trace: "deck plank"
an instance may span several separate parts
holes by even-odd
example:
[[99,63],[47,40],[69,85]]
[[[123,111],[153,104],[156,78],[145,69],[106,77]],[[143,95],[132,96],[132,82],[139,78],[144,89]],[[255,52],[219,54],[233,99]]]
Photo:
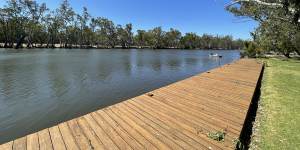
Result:
[[201,98],[190,96],[190,94],[182,91],[180,92],[175,92],[171,90],[164,89],[163,91],[167,94],[172,94],[177,97],[178,97],[179,100],[185,103],[189,103],[190,105],[190,107],[195,108],[195,109],[200,111],[209,115],[220,115],[224,116],[221,118],[217,118],[219,119],[232,122],[233,124],[238,123],[239,125],[243,118],[242,117],[243,112],[240,112],[241,109],[238,109],[231,106],[224,105],[220,105],[220,103],[216,103],[215,101],[210,101],[209,99],[205,98]]
[[12,141],[5,143],[1,145],[0,144],[1,149],[6,150],[12,150],[13,148],[13,142],[15,141]]
[[49,131],[48,129],[44,129],[44,130],[38,132],[39,146],[40,149],[43,150],[48,150],[53,149],[52,144],[52,142],[50,136]]
[[136,108],[128,103],[123,103],[125,104],[124,107],[126,107],[126,110],[130,111],[130,112],[146,122],[152,126],[153,126],[153,128],[157,129],[161,128],[166,136],[170,137],[175,143],[179,145],[184,149],[195,149],[194,145],[198,145],[197,147],[198,149],[200,145],[197,143],[190,144],[188,141],[191,140],[189,137],[177,131],[177,129],[172,128],[169,126],[168,126],[163,122],[162,122],[150,114],[145,111]]
[[168,145],[160,140],[160,135],[152,132],[148,132],[150,131],[145,129],[146,126],[142,124],[143,125],[138,124],[136,121],[136,120],[131,119],[128,115],[130,114],[125,114],[120,112],[120,110],[118,110],[118,108],[111,107],[113,108],[110,108],[113,113],[117,116],[121,117],[122,115],[122,119],[133,128],[142,135],[150,142],[158,148],[161,149],[172,149]]
[[88,123],[94,131],[96,134],[100,139],[104,145],[105,147],[105,149],[112,149],[114,150],[119,149],[117,145],[116,145],[113,140],[112,142],[110,135],[109,137],[105,132],[98,124],[91,115],[92,114],[87,114],[89,115],[85,115],[84,117],[87,121]]
[[60,131],[64,142],[67,149],[72,150],[79,150],[79,148],[74,137],[71,132],[66,122],[64,123],[62,123],[58,125]]
[[[158,118],[163,120],[163,121],[168,123],[168,125],[172,124],[172,128],[173,127],[177,129],[181,132],[185,134],[194,140],[198,142],[199,143],[193,143],[198,146],[197,147],[201,148],[203,147],[204,148],[208,146],[214,147],[215,146],[217,147],[214,141],[209,141],[204,139],[208,137],[207,136],[202,134],[199,132],[199,128],[189,123],[189,121],[185,120],[183,120],[180,118],[175,117],[171,115],[167,114],[159,108],[150,106],[146,103],[139,103],[140,100],[137,99],[136,101],[127,101],[129,102],[133,105],[142,109],[150,110],[152,111],[146,111],[149,112],[154,113]],[[203,138],[198,138],[201,137]],[[192,142],[194,141],[189,141]]]
[[49,129],[50,136],[52,141],[53,149],[62,150],[66,150],[66,147],[60,131],[58,127],[59,126],[55,126],[50,128]]
[[86,137],[81,130],[81,129],[76,120],[74,119],[67,122],[67,123],[76,141],[77,142],[80,149],[92,149],[92,147],[89,142],[89,141]]
[[135,138],[129,135],[128,131],[127,131],[120,125],[114,120],[110,117],[103,111],[96,111],[98,112],[94,112],[97,114],[110,125],[107,126],[111,126],[117,133],[117,134],[121,136],[123,140],[127,142],[133,149],[143,149],[143,148],[142,144],[138,142]]
[[105,109],[105,112],[115,121],[121,126],[133,137],[140,143],[142,144],[143,148],[144,149],[148,148],[149,149],[157,149],[156,146],[155,146],[150,142],[139,132],[138,132],[136,128],[134,128],[128,124],[123,120],[117,116],[109,109]]
[[[212,115],[213,114],[208,114],[207,111],[204,111],[200,109],[194,105],[187,102],[182,101],[182,98],[174,97],[171,98],[167,97],[162,97],[165,96],[164,94],[158,95],[156,93],[155,97],[159,97],[161,96],[163,100],[167,103],[166,104],[174,106],[174,108],[178,108],[180,111],[188,113],[198,118],[201,122],[206,123],[213,127],[213,126],[217,124],[217,125],[222,124],[224,129],[225,128],[231,124],[233,128],[229,128],[229,130],[227,131],[238,134],[239,133],[238,128],[234,128],[239,125],[233,122],[228,122],[231,120],[225,119],[226,120],[221,119],[216,112]],[[219,114],[219,115],[226,116],[226,114]],[[174,105],[175,104],[177,105]],[[207,113],[204,113],[205,112]]]
[[[213,142],[215,141],[210,141],[208,142],[204,140],[199,141],[199,137],[197,136],[203,136],[201,135],[196,135],[194,132],[195,129],[190,126],[187,125],[179,122],[177,119],[162,112],[154,110],[153,107],[148,106],[150,105],[145,105],[136,103],[133,101],[128,101],[128,103],[130,106],[138,108],[138,109],[147,110],[146,112],[149,113],[157,119],[168,125],[166,126],[172,127],[174,132],[178,131],[186,136],[185,141],[186,142],[190,143],[192,146],[196,146],[198,148],[204,149],[208,146],[214,147],[212,148],[214,149],[218,149],[218,147],[216,143]],[[169,125],[172,124],[172,126]]]
[[81,117],[77,119],[79,126],[82,128],[83,132],[89,140],[90,144],[92,149],[102,149],[100,150],[104,149],[104,145],[103,144],[92,128],[88,125],[87,121],[82,117]]
[[18,139],[16,139],[13,143],[13,150],[26,150],[27,148],[27,137],[22,137]]
[[96,121],[99,125],[104,131],[105,133],[106,131],[106,134],[110,136],[113,142],[118,143],[118,147],[122,148],[123,149],[129,150],[132,149],[122,138],[119,134],[117,134],[115,130],[108,125],[110,124],[107,124],[105,120],[100,117],[97,113],[93,112],[92,114],[91,112],[91,115]]
[[39,145],[39,141],[38,137],[39,138],[37,133],[34,133],[27,136],[27,150],[38,150],[40,148]]
[[[73,150],[80,149],[111,149],[115,150],[120,149],[125,150],[138,149],[220,149],[234,149],[233,140],[240,136],[254,92],[256,88],[263,66],[254,59],[243,59],[189,78],[171,84],[111,106],[103,108],[80,117],[61,123],[57,125],[17,139],[4,144],[0,145],[0,149],[8,150],[15,149],[27,150],[44,149],[57,149],[62,150],[69,149]],[[225,142],[214,141],[207,136],[209,132],[226,131]]]
[[172,149],[181,149],[183,148],[174,141],[169,138],[173,135],[171,135],[166,132],[159,126],[155,126],[155,124],[154,124],[147,119],[143,119],[143,120],[140,119],[140,115],[136,114],[136,112],[133,112],[127,109],[128,108],[124,106],[124,104],[122,105],[118,105],[118,108],[115,109],[121,114],[125,114],[132,120],[149,132],[157,139],[161,141],[161,142],[166,144],[166,145]]

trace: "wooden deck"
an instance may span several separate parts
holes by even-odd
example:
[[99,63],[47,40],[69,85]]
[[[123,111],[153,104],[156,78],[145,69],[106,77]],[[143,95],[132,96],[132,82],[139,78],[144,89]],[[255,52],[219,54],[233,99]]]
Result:
[[[145,94],[88,114],[83,116],[37,132],[4,144],[0,145],[0,150],[21,149],[54,149],[61,150],[68,149],[73,150],[80,149],[84,150],[93,149],[135,149],[139,150],[144,149],[234,149],[233,141],[240,136],[251,101],[263,66],[255,60],[249,59],[243,59],[230,64],[192,77],[158,89]],[[223,131],[226,133],[224,142],[220,142],[213,140],[207,136],[210,132]]]

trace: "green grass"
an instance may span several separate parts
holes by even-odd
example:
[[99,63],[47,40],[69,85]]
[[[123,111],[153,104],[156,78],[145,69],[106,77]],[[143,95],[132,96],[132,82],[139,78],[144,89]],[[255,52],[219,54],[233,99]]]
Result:
[[277,150],[281,150],[286,149],[290,150],[295,149],[300,149],[300,60],[261,59],[267,63],[262,83],[262,91],[260,100],[259,105],[257,117],[256,121],[254,125],[254,132],[250,149]]

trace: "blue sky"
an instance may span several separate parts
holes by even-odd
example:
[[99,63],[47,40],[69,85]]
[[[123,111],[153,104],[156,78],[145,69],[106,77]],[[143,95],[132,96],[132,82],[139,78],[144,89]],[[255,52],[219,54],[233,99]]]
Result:
[[[172,27],[178,29],[183,33],[190,32],[194,32],[200,35],[204,33],[223,35],[231,35],[235,38],[249,39],[250,35],[249,32],[254,30],[254,29],[258,24],[252,21],[243,21],[238,19],[224,9],[224,6],[229,3],[229,0],[69,0],[71,5],[76,12],[81,12],[83,5],[87,7],[92,16],[98,16],[105,17],[113,21],[117,24],[121,24],[132,23],[134,27],[134,30],[139,29],[143,29],[147,30],[161,25],[165,31]],[[58,7],[62,0],[37,0],[38,3],[45,2],[49,8],[53,9]],[[0,5],[4,5],[4,0],[0,0]]]

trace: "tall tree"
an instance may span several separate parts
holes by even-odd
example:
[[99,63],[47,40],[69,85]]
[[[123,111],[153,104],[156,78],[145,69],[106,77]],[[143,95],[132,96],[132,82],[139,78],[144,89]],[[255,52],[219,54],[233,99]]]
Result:
[[271,50],[278,51],[285,55],[285,56],[290,57],[290,53],[294,51],[299,52],[299,50],[297,47],[298,35],[300,31],[300,0],[235,0],[227,6],[227,9],[234,14],[239,17],[249,17],[255,20],[259,23],[259,27],[256,30],[253,38],[256,43],[261,47],[267,50]]
[[123,28],[121,25],[117,25],[116,29],[117,29],[118,40],[120,45],[123,47],[121,48],[130,48],[131,44],[132,46],[133,40],[132,25],[133,24],[125,24],[127,25]]
[[5,27],[8,33],[6,38],[5,46],[3,47],[13,47],[14,45],[14,43],[18,43],[16,48],[18,48],[19,47],[26,36],[25,30],[24,29],[27,18],[27,17],[24,12],[24,1],[18,0],[11,0],[13,1],[8,0],[7,3],[1,11],[3,16],[4,22],[6,24]]
[[180,43],[180,40],[182,36],[180,31],[172,28],[171,27],[170,31],[166,32],[165,37],[165,43],[164,45],[169,48],[178,48]]
[[100,28],[100,32],[101,40],[103,41],[102,43],[106,46],[110,46],[108,47],[114,48],[116,45],[118,40],[116,27],[115,26],[113,22],[105,18],[98,18],[97,21]]
[[[7,47],[13,47],[17,48],[22,46],[24,42],[27,42],[27,47],[34,47],[38,46],[55,48],[58,43],[60,47],[89,47],[93,46],[107,48],[113,48],[117,46],[121,46],[124,48],[129,48],[134,44],[142,48],[144,47],[159,48],[176,48],[180,47],[187,48],[224,48],[228,49],[233,48],[241,48],[240,43],[243,41],[238,42],[230,36],[222,36],[204,35],[201,37],[193,33],[189,33],[182,37],[180,30],[172,29],[172,28],[168,31],[164,31],[160,26],[147,31],[143,30],[137,30],[137,34],[134,35],[132,24],[120,25],[115,26],[114,22],[108,19],[100,17],[93,18],[88,12],[87,8],[83,7],[82,13],[78,14],[75,13],[70,5],[68,0],[63,0],[59,7],[53,11],[49,10],[44,3],[40,4],[33,0],[7,0],[7,4],[0,9],[0,46]],[[276,47],[282,47],[287,45],[287,40],[284,42],[278,43]],[[289,30],[288,34],[283,34],[282,39],[287,38],[289,34],[295,34]],[[290,42],[296,47],[298,40],[294,40]],[[278,31],[283,30],[278,27]]]
[[70,32],[69,31],[70,28],[69,27],[72,23],[73,20],[74,22],[74,17],[75,13],[70,5],[68,0],[63,0],[63,1],[60,6],[56,11],[57,11],[58,19],[60,27],[59,32],[60,30],[59,36],[60,44],[63,44],[64,47],[68,47],[69,37]]
[[183,37],[182,38],[180,42],[183,48],[188,49],[194,49],[199,47],[198,43],[199,37],[197,34],[193,33],[185,33],[187,34]]
[[163,48],[164,46],[164,42],[163,42],[165,34],[165,30],[164,32],[161,27],[155,27],[155,28],[149,31],[150,40],[149,42],[151,43],[149,43],[151,47],[156,49]]
[[0,34],[1,42],[5,43],[4,44],[3,47],[7,48],[8,47],[11,36],[10,35],[11,30],[10,29],[10,16],[8,14],[8,9],[6,8],[0,8],[0,30],[1,30]]
[[146,34],[147,34],[145,30],[137,30],[137,34],[134,38],[135,42],[135,44],[141,48],[144,48],[142,47],[146,46]]
[[35,43],[39,41],[41,43],[43,43],[44,32],[45,30],[43,22],[45,17],[45,13],[48,9],[45,3],[42,3],[40,6],[36,1],[32,1],[26,0],[22,3],[24,3],[24,8],[25,6],[24,12],[27,17],[27,20],[24,27],[25,32],[27,41],[27,47],[33,47],[33,42]]
[[81,15],[77,15],[77,17],[80,23],[80,46],[81,48],[83,44],[87,45],[86,44],[90,43],[88,36],[89,36],[88,24],[87,24],[89,21],[91,16],[90,15],[88,12],[87,8],[85,7],[83,7],[83,11]]
[[47,47],[55,48],[55,44],[61,41],[58,41],[59,35],[59,30],[61,26],[59,19],[59,17],[54,13],[56,12],[52,11],[51,12],[47,14],[44,20],[45,24],[45,26],[47,33],[47,37],[46,35],[47,39],[46,46]]
[[91,20],[89,26],[91,33],[90,37],[91,39],[90,38],[91,46],[93,46],[97,43],[96,31],[97,27],[97,22],[95,18],[91,18]]

